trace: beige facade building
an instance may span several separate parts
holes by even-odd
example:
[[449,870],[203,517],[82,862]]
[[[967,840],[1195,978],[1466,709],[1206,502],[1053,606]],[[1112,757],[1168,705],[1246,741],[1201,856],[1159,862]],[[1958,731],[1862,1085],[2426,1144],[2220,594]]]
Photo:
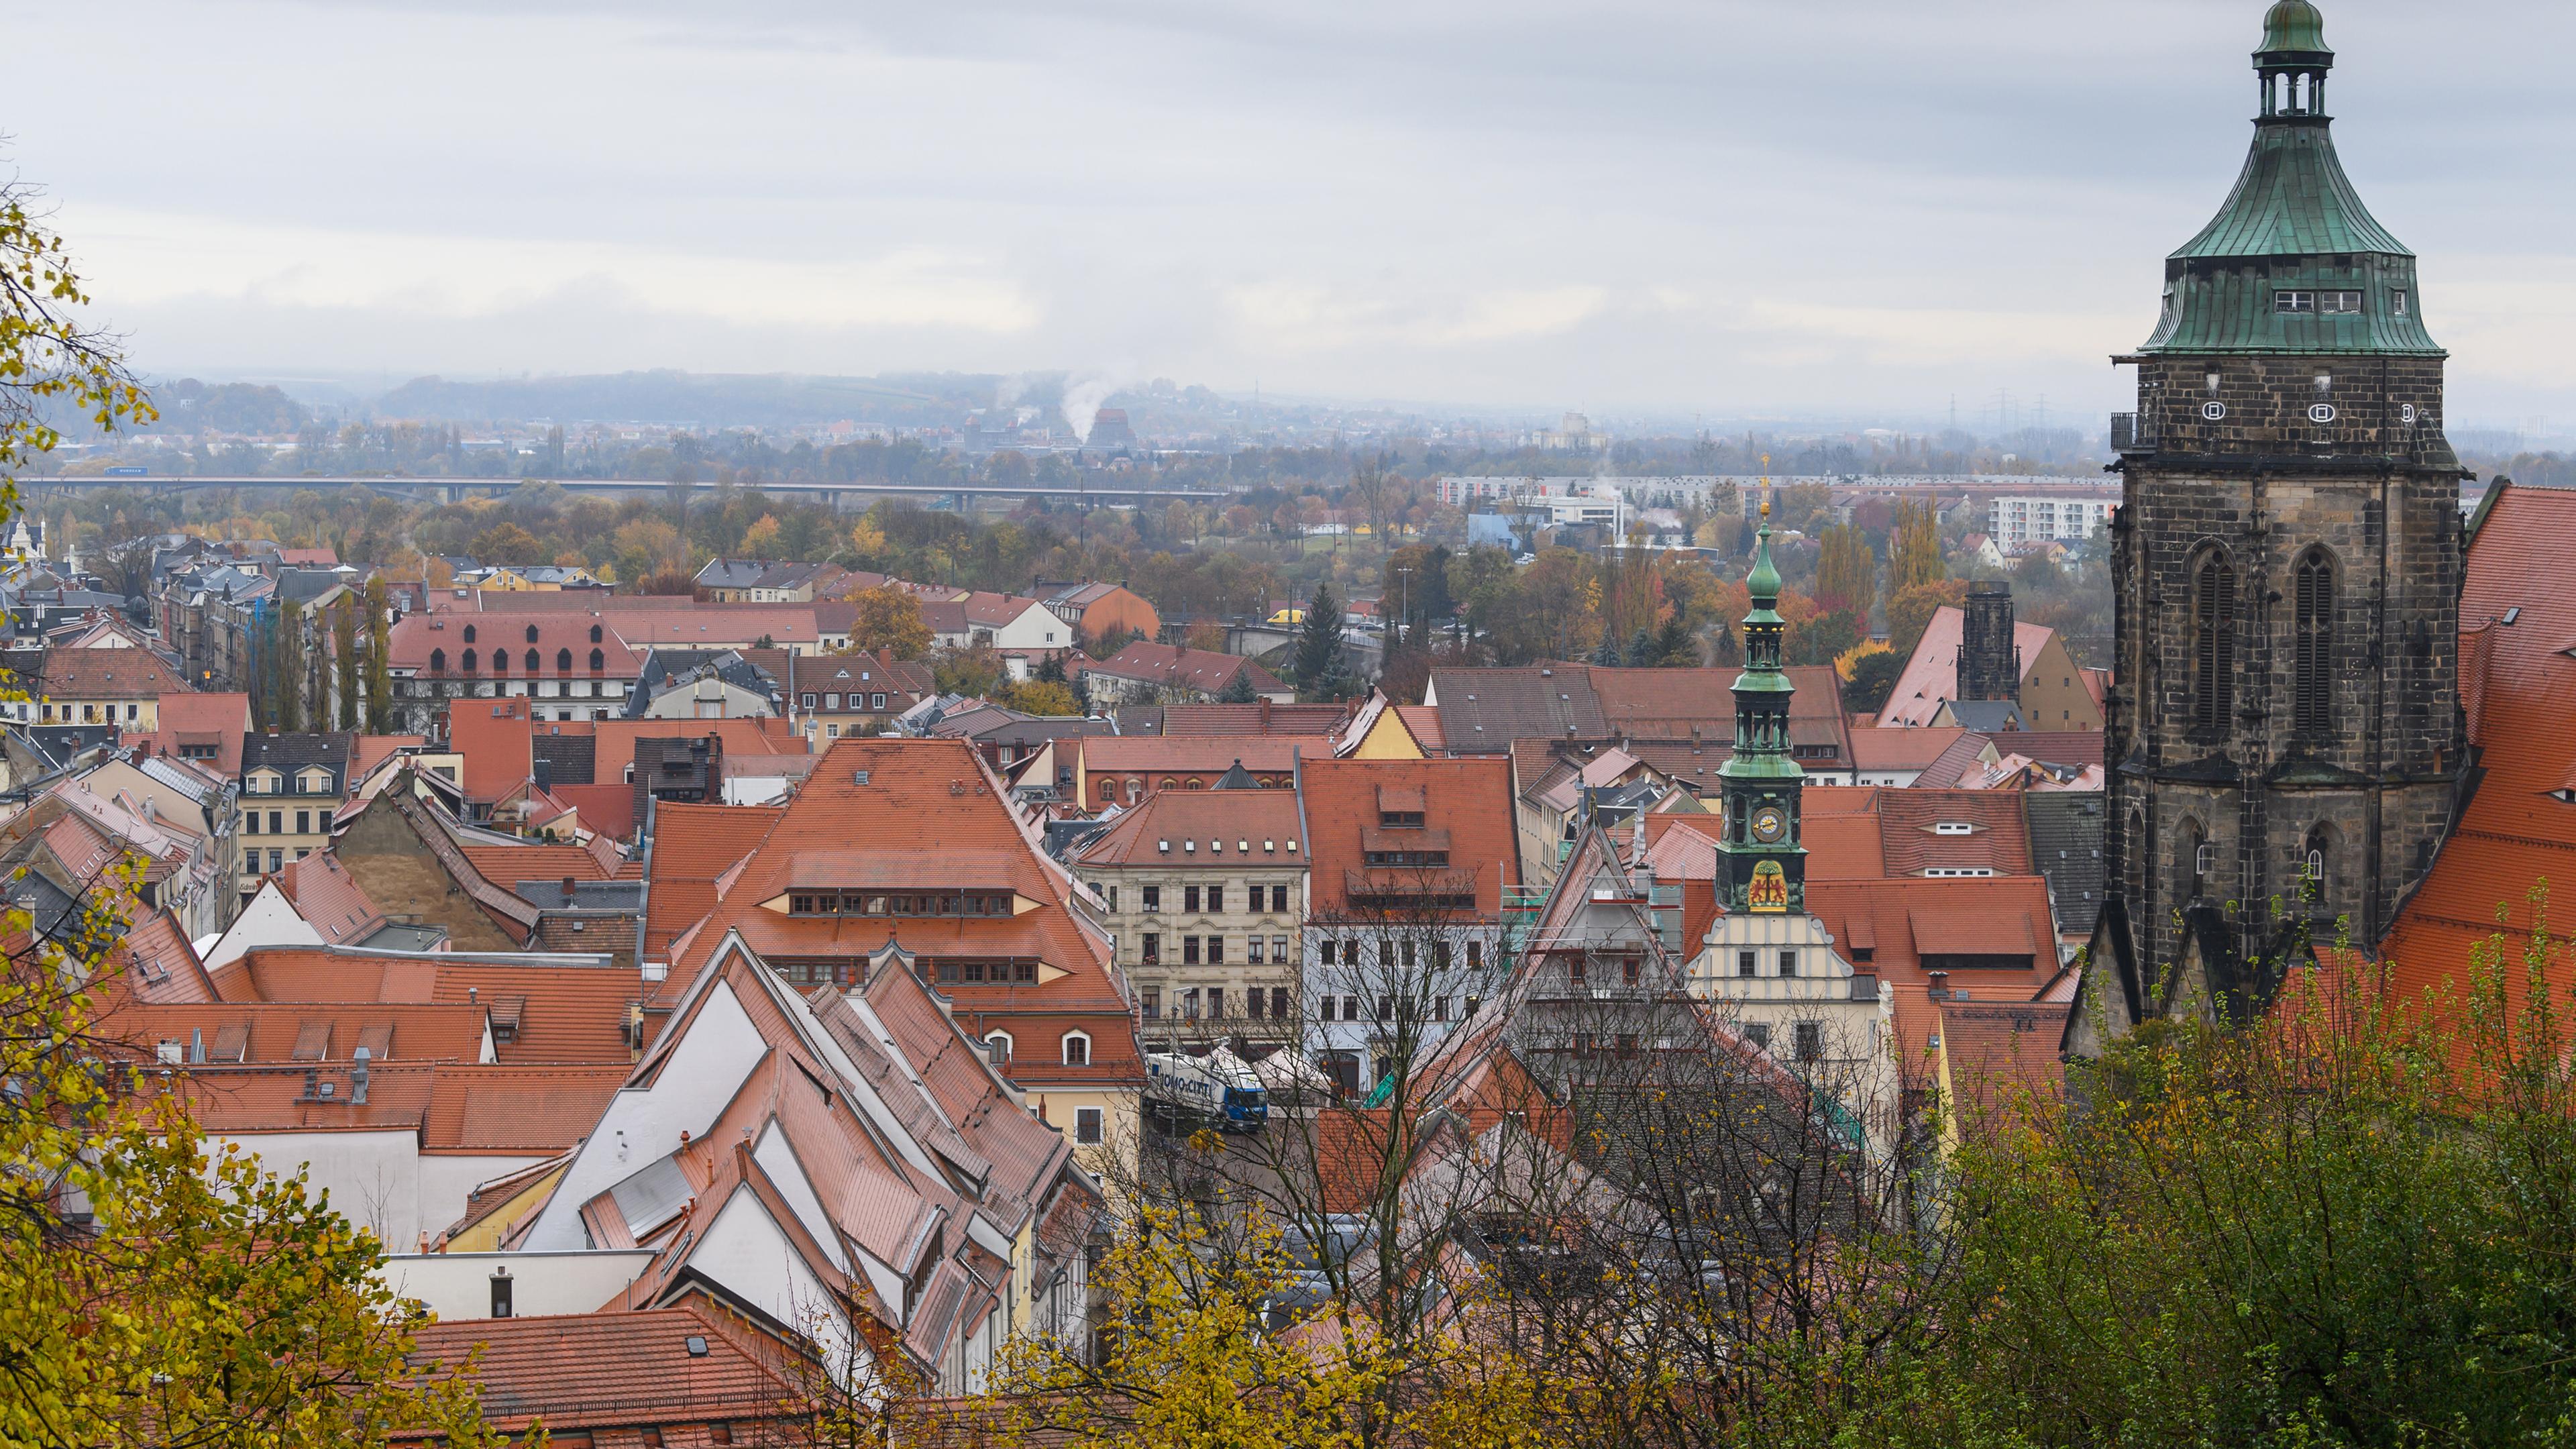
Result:
[[1149,1051],[1180,1042],[1289,1033],[1296,1019],[1300,926],[1307,909],[1307,870],[1295,792],[1220,785],[1214,790],[1157,792],[1074,856],[1074,871],[1096,894],[1122,970],[1136,988]]

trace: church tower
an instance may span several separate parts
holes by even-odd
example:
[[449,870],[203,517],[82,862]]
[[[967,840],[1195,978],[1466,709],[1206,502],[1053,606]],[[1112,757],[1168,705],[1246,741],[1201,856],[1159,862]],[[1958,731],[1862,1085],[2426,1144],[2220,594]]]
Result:
[[2465,744],[2456,695],[2456,604],[2461,569],[2460,466],[2442,431],[2444,352],[2426,332],[2414,256],[2368,213],[2336,156],[2324,92],[2335,58],[2310,0],[2278,0],[2254,58],[2260,101],[2249,159],[2216,219],[2166,260],[2159,324],[2137,355],[2137,412],[2112,420],[2124,501],[2113,527],[2116,657],[2104,752],[2111,767],[2105,841],[2109,892],[2086,985],[2115,1033],[2143,1017],[2192,1011],[2234,1021],[2265,1004],[2302,939],[2376,945],[2440,844]]
[[1784,621],[1776,609],[1782,582],[1772,560],[1768,522],[1771,501],[1765,493],[1754,564],[1747,580],[1751,608],[1743,621],[1744,668],[1732,687],[1737,723],[1732,755],[1720,770],[1724,826],[1719,852],[1721,906],[1730,913],[1803,913],[1804,893],[1800,800],[1804,770],[1794,761],[1788,732],[1793,685],[1781,668]]

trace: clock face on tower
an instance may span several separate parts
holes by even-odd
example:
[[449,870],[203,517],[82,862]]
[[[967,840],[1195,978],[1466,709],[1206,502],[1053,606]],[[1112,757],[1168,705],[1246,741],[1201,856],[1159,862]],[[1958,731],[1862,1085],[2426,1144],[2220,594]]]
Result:
[[1776,805],[1765,805],[1752,812],[1749,823],[1750,832],[1755,840],[1764,844],[1776,844],[1786,832],[1786,818],[1782,810]]

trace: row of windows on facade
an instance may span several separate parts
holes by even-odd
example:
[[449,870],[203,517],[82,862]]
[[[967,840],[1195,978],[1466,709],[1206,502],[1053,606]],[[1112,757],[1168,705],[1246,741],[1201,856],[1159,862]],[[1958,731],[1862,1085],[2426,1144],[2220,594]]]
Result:
[[[2199,897],[2218,870],[2217,846],[2208,840],[2198,820],[2186,819],[2182,826],[2183,849],[2179,855],[2187,875],[2182,888],[2186,897]],[[2321,822],[2311,828],[2305,838],[2299,866],[2299,877],[2315,895],[2323,895],[2329,885],[2339,834],[2331,824]],[[2133,817],[2133,831],[2142,829],[2143,822]]]
[[[1382,1024],[1417,1021],[1437,1024],[1450,1022],[1452,997],[1443,993],[1419,1000],[1381,994],[1373,999],[1374,1013],[1364,1017],[1362,996],[1355,994],[1336,995],[1327,993],[1318,998],[1318,1019],[1323,1022],[1357,1023],[1370,1020]],[[1463,1005],[1460,1021],[1473,1016],[1481,1007],[1483,998],[1475,994],[1459,998]]]
[[[2359,314],[2365,310],[2365,294],[2358,290],[2340,290],[2280,289],[2274,295],[2275,312],[2279,314],[2310,314],[2343,315]],[[2409,315],[2410,300],[2407,291],[2397,288],[2390,293],[2390,305],[2393,316]]]
[[[628,685],[611,679],[592,681],[578,679],[561,681],[546,679],[537,682],[537,697],[595,698],[624,700],[629,693]],[[415,677],[397,681],[396,694],[413,699],[489,697],[476,692],[485,686],[461,680],[433,680]],[[528,697],[526,683],[496,680],[490,686],[499,697]]]
[[916,917],[970,916],[1006,916],[1012,913],[1013,897],[1008,894],[974,893],[901,894],[873,893],[790,894],[790,913],[794,915],[846,915]]
[[[817,692],[804,692],[801,696],[801,707],[807,710],[819,708],[827,710],[843,709],[841,693],[821,692],[819,707]],[[887,695],[881,692],[864,695],[853,691],[847,695],[849,709],[883,711],[887,706]]]
[[[492,674],[507,674],[511,665],[506,649],[495,648],[489,656]],[[481,661],[477,649],[466,648],[460,656],[461,673],[476,673]],[[447,654],[443,648],[431,650],[429,665],[430,673],[444,673],[447,669]],[[574,666],[574,657],[570,649],[558,649],[555,666],[558,673],[570,673]],[[605,670],[606,660],[604,651],[595,648],[589,651],[588,665],[590,673],[597,674]],[[524,652],[524,672],[534,673],[542,668],[540,651],[532,648]]]
[[[465,643],[472,644],[478,642],[478,626],[468,622],[462,627],[461,636]],[[593,644],[604,643],[605,631],[603,625],[593,624],[588,628],[588,641]],[[524,643],[533,644],[540,642],[540,631],[537,625],[527,625],[524,631]]]
[[[275,810],[265,811],[266,830],[262,830],[263,811],[246,809],[243,816],[245,834],[289,834],[283,827],[285,811]],[[317,812],[309,810],[293,811],[294,825],[293,833],[300,835],[314,833],[313,817]],[[323,821],[323,828],[328,829],[329,820],[326,814]]]
[[[273,848],[266,851],[266,871],[273,874],[281,870],[286,862],[286,851],[282,848]],[[261,872],[260,851],[253,849],[243,852],[243,871],[246,876],[255,876]],[[310,847],[294,848],[293,859],[300,861],[308,857],[311,852]]]
[[[1177,896],[1184,914],[1218,914],[1226,911],[1231,888],[1227,883],[1179,886]],[[1252,884],[1241,886],[1245,911],[1257,913],[1267,909],[1270,914],[1288,914],[1291,909],[1289,884]],[[1143,914],[1160,914],[1163,910],[1164,887],[1159,885],[1138,886],[1138,907]],[[1112,911],[1118,910],[1119,887],[1113,884],[1095,885]]]
[[[2321,545],[2303,553],[2293,571],[2292,722],[2299,733],[2319,737],[2333,732],[2332,679],[2335,657],[2336,590],[2333,560]],[[2192,600],[2193,644],[2193,726],[2203,731],[2222,731],[2232,724],[2238,601],[2236,572],[2228,556],[2214,549],[2195,570]]]
[[[1124,799],[1131,804],[1141,802],[1147,788],[1146,777],[1128,777],[1122,782],[1108,778],[1101,778],[1097,784],[1096,796],[1103,804],[1116,803],[1123,788]],[[1201,776],[1163,776],[1155,787],[1164,790],[1201,790],[1209,788],[1210,778]],[[1263,775],[1255,777],[1258,788],[1285,788],[1288,782],[1284,779]]]
[[[80,706],[79,723],[118,723],[117,706],[112,703],[104,706],[94,703],[85,703]],[[47,722],[72,723],[72,706],[67,703],[60,706],[61,714],[57,721],[57,705],[46,701],[42,706],[42,719]],[[124,705],[123,722],[132,723],[139,722],[139,704],[129,703]]]
[[[1456,958],[1451,943],[1445,940],[1421,943],[1409,938],[1376,942],[1378,966],[1412,969],[1427,956],[1432,969],[1447,970]],[[1359,967],[1367,964],[1366,942],[1357,939],[1325,937],[1319,940],[1317,948],[1319,964],[1327,966]],[[1481,970],[1485,964],[1485,941],[1471,937],[1464,941],[1464,960],[1468,969]],[[1429,950],[1426,954],[1417,948],[1428,943]]]
[[[1038,963],[1034,959],[1014,958],[990,959],[936,958],[926,963],[923,970],[943,985],[1035,983]],[[772,964],[784,980],[801,985],[854,985],[861,977],[865,962],[785,961]]]
[[[1225,986],[1183,988],[1173,993],[1171,1003],[1173,1019],[1192,1020],[1228,1020],[1229,994]],[[1293,1015],[1290,988],[1283,986],[1251,986],[1241,991],[1245,1014],[1249,1019],[1288,1021]],[[1148,1019],[1163,1019],[1163,988],[1146,986],[1138,992],[1143,1016]]]
[[[1216,935],[1185,935],[1177,937],[1180,965],[1225,965],[1228,960],[1228,938]],[[1287,964],[1293,960],[1287,935],[1268,936],[1268,953],[1265,961],[1264,936],[1246,936],[1243,960],[1248,964]],[[1147,932],[1139,936],[1139,959],[1143,964],[1156,965],[1163,963],[1162,933]]]
[[[1821,1023],[1809,1021],[1793,1022],[1793,1055],[1799,1062],[1816,1062],[1823,1058],[1823,1032]],[[1743,1038],[1758,1049],[1768,1051],[1771,1035],[1771,1024],[1766,1022],[1745,1023],[1740,1029]]]

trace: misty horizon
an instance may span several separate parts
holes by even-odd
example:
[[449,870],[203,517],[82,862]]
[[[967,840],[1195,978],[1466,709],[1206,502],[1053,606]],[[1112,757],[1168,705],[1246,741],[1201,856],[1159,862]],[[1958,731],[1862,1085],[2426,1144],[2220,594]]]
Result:
[[[1070,374],[1124,389],[1161,376],[1226,394],[1441,414],[1906,428],[2002,431],[2010,418],[2093,433],[2131,385],[2109,361],[2151,330],[2164,256],[2216,211],[2245,151],[2261,3],[2207,0],[2076,16],[2041,5],[1603,7],[1105,6],[1079,17],[998,3],[943,9],[767,5],[712,27],[681,7],[564,4],[142,5],[126,16],[40,15],[30,42],[101,62],[29,76],[8,160],[47,191],[106,322],[153,376],[362,384],[648,372],[863,378],[887,373]],[[2430,28],[2389,0],[2334,0],[2337,141],[2363,199],[2423,261],[2426,321],[2451,354],[2454,427],[2544,433],[2576,411],[2576,371],[2552,344],[2576,314],[2576,278],[2522,239],[2554,230],[2566,97],[2520,72],[2576,34],[2576,16],[2519,2]]]

